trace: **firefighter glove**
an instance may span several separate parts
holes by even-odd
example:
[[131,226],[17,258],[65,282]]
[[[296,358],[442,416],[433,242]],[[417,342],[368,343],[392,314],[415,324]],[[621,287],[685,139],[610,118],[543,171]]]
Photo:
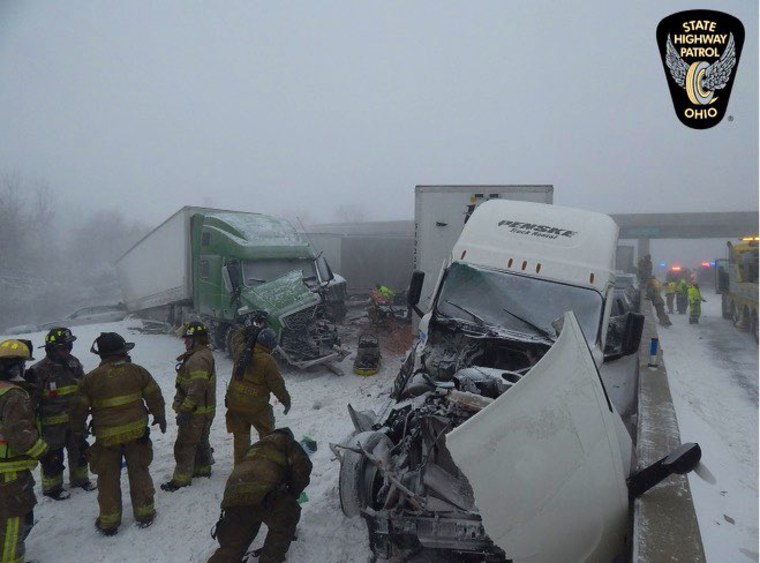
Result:
[[154,416],[154,419],[151,425],[152,426],[158,425],[160,430],[162,434],[166,433],[167,426],[167,422],[165,417],[160,417]]
[[291,407],[290,403],[286,404],[285,403],[284,408],[283,415],[287,415]]

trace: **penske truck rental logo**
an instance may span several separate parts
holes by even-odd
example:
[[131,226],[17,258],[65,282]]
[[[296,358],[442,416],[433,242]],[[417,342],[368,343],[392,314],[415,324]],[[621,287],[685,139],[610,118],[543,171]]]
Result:
[[697,129],[706,129],[717,125],[723,118],[726,112],[745,36],[744,26],[737,18],[721,12],[709,10],[691,10],[673,14],[663,19],[657,27],[656,36],[663,65],[677,116],[685,126]]
[[572,238],[578,233],[571,230],[545,225],[530,223],[508,220],[501,220],[498,224],[499,227],[508,227],[510,233],[521,234],[550,239],[556,239],[560,237]]

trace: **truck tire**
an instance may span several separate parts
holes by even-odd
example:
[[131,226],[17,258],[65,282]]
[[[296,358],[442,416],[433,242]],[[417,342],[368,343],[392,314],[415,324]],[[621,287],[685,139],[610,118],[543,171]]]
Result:
[[[341,509],[347,517],[355,517],[372,502],[372,496],[378,477],[378,469],[363,454],[348,450],[342,450],[342,455],[339,476],[339,494]],[[392,443],[385,433],[374,431],[368,431],[353,435],[343,441],[343,445],[350,447],[356,447],[357,443],[361,444],[363,449],[371,453],[379,446],[383,448],[392,448]]]
[[731,319],[731,312],[729,307],[728,300],[725,295],[721,295],[721,307],[722,317],[725,319]]

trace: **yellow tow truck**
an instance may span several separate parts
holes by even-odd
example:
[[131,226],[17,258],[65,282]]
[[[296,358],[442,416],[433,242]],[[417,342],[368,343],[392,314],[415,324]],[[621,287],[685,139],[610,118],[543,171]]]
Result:
[[758,236],[740,238],[738,243],[727,242],[728,252],[728,259],[716,259],[716,292],[722,296],[722,313],[724,318],[732,320],[737,328],[750,331],[757,343],[758,339],[758,243],[760,239]]

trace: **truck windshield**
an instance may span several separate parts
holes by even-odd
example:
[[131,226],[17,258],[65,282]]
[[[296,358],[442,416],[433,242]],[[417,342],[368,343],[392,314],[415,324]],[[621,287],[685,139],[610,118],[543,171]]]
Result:
[[293,270],[300,269],[303,277],[305,281],[316,281],[317,277],[315,262],[313,259],[268,259],[264,260],[248,261],[243,262],[243,279],[246,286],[255,286],[272,281],[284,275]]
[[493,270],[481,268],[455,261],[449,269],[437,300],[437,312],[442,315],[541,337],[557,334],[551,322],[562,318],[567,310],[573,311],[591,347],[596,342],[603,302],[600,294],[594,290]]

